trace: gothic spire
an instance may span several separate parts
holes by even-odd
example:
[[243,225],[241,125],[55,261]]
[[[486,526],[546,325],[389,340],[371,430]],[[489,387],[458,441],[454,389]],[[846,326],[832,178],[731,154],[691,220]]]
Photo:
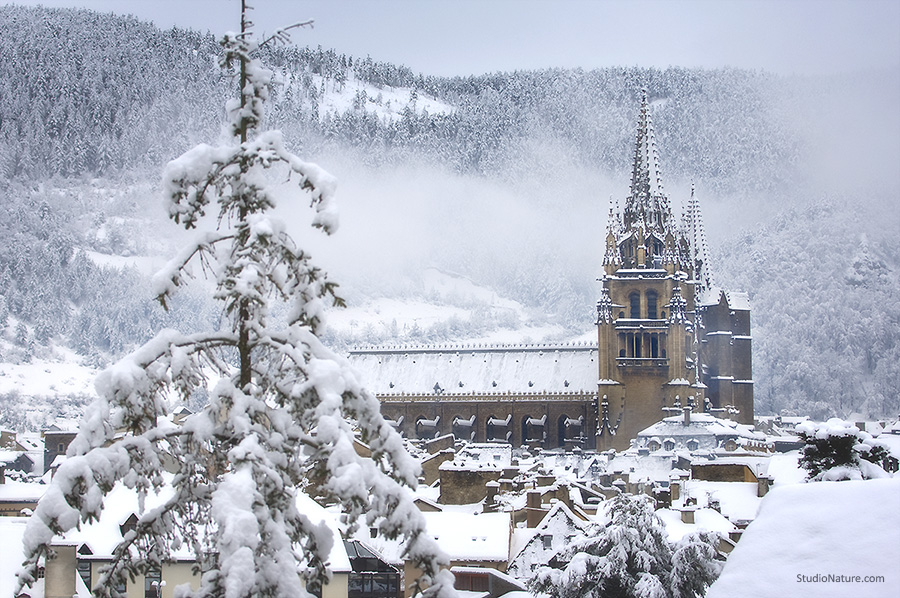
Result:
[[690,245],[690,258],[693,271],[693,277],[697,282],[697,290],[702,292],[711,288],[712,282],[710,255],[701,213],[699,202],[696,196],[694,186],[692,182],[691,195],[685,216],[687,228],[686,234]]
[[649,231],[666,232],[670,213],[668,199],[664,194],[659,165],[659,159],[646,89],[643,89],[640,113],[638,123],[632,171],[632,179],[630,193],[624,211],[624,223],[626,228],[639,227]]

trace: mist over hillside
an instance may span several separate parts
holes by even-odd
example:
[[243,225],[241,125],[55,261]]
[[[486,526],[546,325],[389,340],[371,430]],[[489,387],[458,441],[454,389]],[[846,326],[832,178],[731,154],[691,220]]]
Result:
[[[591,329],[609,207],[627,196],[640,89],[649,89],[665,186],[676,208],[688,199],[692,183],[702,203],[718,285],[749,292],[753,306],[754,368],[758,412],[888,416],[900,411],[900,247],[896,240],[900,186],[900,74],[896,71],[809,78],[736,70],[614,68],[590,71],[555,69],[444,79],[332,50],[289,47],[273,48],[264,59],[278,79],[269,107],[269,127],[282,129],[289,147],[338,176],[342,227],[334,238],[311,237],[291,207],[307,200],[284,186],[278,208],[291,222],[296,237],[334,277],[357,315],[336,318],[329,338],[338,348],[360,343],[582,338]],[[195,331],[218,317],[203,300],[202,289],[186,293],[168,314],[153,304],[146,279],[153,265],[176,248],[181,233],[164,219],[157,182],[164,164],[199,142],[214,142],[221,136],[222,106],[235,84],[218,66],[219,46],[210,35],[184,30],[160,31],[138,20],[80,10],[0,7],[0,56],[0,217],[0,361],[23,363],[73,350],[90,364],[103,365],[166,326]]]

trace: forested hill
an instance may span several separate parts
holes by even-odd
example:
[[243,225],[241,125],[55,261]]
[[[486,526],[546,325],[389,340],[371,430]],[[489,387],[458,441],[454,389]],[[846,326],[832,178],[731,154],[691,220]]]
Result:
[[[798,142],[778,104],[786,83],[770,75],[738,70],[714,70],[614,68],[590,71],[557,69],[447,78],[415,74],[406,68],[320,49],[275,47],[265,59],[278,76],[270,124],[284,130],[288,140],[302,140],[311,154],[331,143],[363,148],[362,156],[372,164],[402,163],[411,159],[436,161],[459,172],[509,176],[535,160],[535,142],[563,144],[569,160],[606,172],[627,172],[634,132],[635,104],[643,87],[656,99],[655,114],[659,144],[667,149],[667,175],[677,178],[694,177],[724,191],[772,185],[792,173],[786,166],[796,161]],[[83,10],[0,7],[5,32],[0,41],[0,170],[8,177],[94,174],[138,167],[154,168],[198,142],[218,135],[222,103],[232,87],[218,66],[220,48],[212,36],[181,29],[162,31],[138,20]]]
[[[726,288],[749,291],[753,308],[754,364],[758,412],[889,416],[900,411],[900,261],[897,170],[900,90],[896,73],[817,78],[790,77],[740,70],[613,68],[594,70],[551,69],[448,78],[416,73],[405,67],[321,49],[289,46],[269,49],[263,60],[276,73],[267,126],[281,129],[291,148],[312,161],[327,157],[339,175],[346,227],[335,242],[356,246],[338,280],[356,303],[411,294],[409,282],[430,266],[461,275],[482,289],[521,306],[503,316],[511,327],[529,311],[558,328],[554,341],[572,338],[591,328],[609,195],[623,199],[628,187],[640,89],[649,90],[664,180],[676,206],[692,181],[696,182],[711,238],[715,281]],[[64,347],[99,365],[124,353],[165,325],[194,331],[217,317],[198,294],[184,293],[169,314],[152,304],[146,278],[153,259],[172,252],[156,225],[163,217],[154,196],[162,165],[200,142],[215,143],[221,136],[223,103],[234,94],[235,80],[220,69],[221,48],[211,35],[180,29],[162,31],[135,19],[88,11],[0,6],[0,305],[0,363],[27,362]],[[456,341],[488,333],[501,319],[483,305],[456,304],[458,317],[403,332],[406,342]],[[339,342],[385,342],[396,326],[343,336]],[[353,217],[361,212],[365,223],[354,228]]]

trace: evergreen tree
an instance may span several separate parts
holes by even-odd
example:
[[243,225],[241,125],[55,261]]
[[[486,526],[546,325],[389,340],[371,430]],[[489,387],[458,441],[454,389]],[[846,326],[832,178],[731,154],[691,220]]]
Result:
[[718,576],[722,566],[715,560],[718,535],[704,532],[686,536],[674,546],[667,541],[664,523],[655,515],[650,497],[623,494],[614,498],[608,508],[609,522],[598,534],[578,540],[551,561],[551,566],[540,568],[530,583],[532,590],[560,598],[695,598],[704,595],[706,590]]
[[[267,170],[281,168],[310,192],[316,213],[312,225],[329,234],[337,227],[331,175],[286,151],[279,131],[260,131],[271,74],[253,55],[257,49],[243,5],[241,34],[224,37],[225,66],[237,63],[240,97],[226,106],[233,144],[216,147],[201,144],[170,163],[163,174],[170,218],[191,230],[210,206],[217,210],[217,228],[201,234],[155,278],[156,290],[163,305],[190,275],[189,266],[196,263],[215,281],[215,294],[226,316],[219,331],[193,334],[165,331],[97,378],[98,401],[88,410],[77,438],[30,521],[25,538],[26,561],[19,577],[20,588],[35,583],[40,560],[50,555],[52,538],[100,516],[107,494],[120,484],[136,491],[142,506],[147,495],[167,489],[162,505],[142,513],[133,531],[126,533],[93,588],[94,596],[118,596],[116,587],[129,576],[157,568],[182,544],[192,547],[203,575],[199,589],[182,595],[231,598],[309,596],[306,588],[320,587],[328,578],[329,538],[297,508],[297,493],[305,490],[340,503],[348,522],[364,521],[389,537],[405,537],[408,556],[423,572],[424,596],[453,597],[453,575],[441,569],[436,546],[425,532],[424,521],[404,490],[417,483],[418,465],[404,450],[400,437],[381,416],[377,399],[361,387],[347,364],[318,340],[325,303],[341,304],[335,285],[286,234],[284,224],[268,215],[275,202],[267,186]],[[172,395],[188,401],[211,378],[217,379],[202,410],[177,424],[170,417]],[[372,459],[359,458],[353,447],[354,425],[372,449]],[[280,301],[291,303],[285,325],[270,323],[271,308]]]
[[826,480],[831,481],[874,478],[887,476],[887,471],[897,471],[897,459],[891,456],[886,446],[867,433],[858,429],[855,425],[837,418],[833,418],[823,423],[805,422],[797,426],[796,431],[804,443],[799,461],[800,466],[807,471],[807,478],[812,481]]

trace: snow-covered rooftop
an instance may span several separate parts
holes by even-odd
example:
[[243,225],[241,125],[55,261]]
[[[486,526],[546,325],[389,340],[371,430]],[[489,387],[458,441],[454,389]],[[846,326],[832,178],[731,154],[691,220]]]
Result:
[[726,535],[731,532],[737,530],[736,526],[720,513],[710,508],[702,508],[694,510],[694,524],[684,523],[680,512],[672,509],[660,509],[655,512],[665,525],[669,541],[676,542],[686,535],[698,531],[707,531],[718,532]]
[[442,512],[423,512],[428,532],[452,561],[507,561],[509,557],[510,513],[486,513],[474,514],[457,511],[444,511]]
[[734,421],[720,418],[708,413],[690,413],[690,422],[685,426],[683,414],[665,418],[640,432],[637,438],[664,437],[687,437],[700,438],[706,436],[714,436],[719,440],[730,438],[743,438],[755,440],[765,440],[765,435],[754,431],[751,426],[740,424]]
[[[851,596],[892,597],[897,595],[897,566],[900,558],[900,478],[861,481],[823,482],[790,485],[772,490],[763,501],[759,516],[746,530],[728,560],[720,577],[708,591],[707,598],[736,598],[766,596],[782,596],[826,598]],[[823,576],[845,576],[846,581],[826,581]],[[882,576],[881,581],[863,582],[866,576]]]
[[350,361],[361,374],[364,384],[378,395],[419,394],[498,394],[510,392],[525,393],[597,393],[597,346],[587,344],[571,344],[567,345],[541,344],[537,345],[469,346],[461,345],[397,347],[355,350],[350,353]]

